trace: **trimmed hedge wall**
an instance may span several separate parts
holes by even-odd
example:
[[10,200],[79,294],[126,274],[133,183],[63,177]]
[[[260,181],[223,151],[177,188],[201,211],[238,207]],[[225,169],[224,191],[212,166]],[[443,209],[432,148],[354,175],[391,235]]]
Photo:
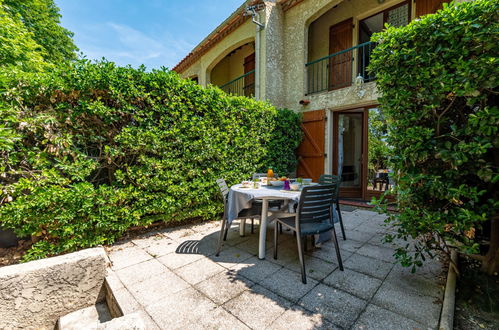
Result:
[[68,67],[60,68],[49,74],[21,82],[3,95],[0,107],[4,135],[9,131],[9,136],[0,143],[1,161],[0,224],[15,230],[18,235],[33,237],[35,243],[23,259],[27,260],[112,242],[131,226],[144,226],[158,220],[169,222],[197,217],[212,218],[222,210],[215,181],[222,176],[231,184],[247,178],[254,172],[273,166],[278,173],[293,172],[296,165],[295,150],[301,140],[299,115],[287,110],[278,110],[266,103],[243,97],[228,96],[216,87],[203,88],[191,81],[180,79],[176,73],[163,70],[147,72],[142,68],[118,67],[107,61],[93,63],[82,61]]
[[[374,50],[369,68],[377,75],[376,83],[383,96],[380,101],[388,126],[388,143],[392,152],[391,165],[397,183],[392,193],[396,196],[400,213],[391,215],[389,221],[397,227],[397,234],[388,236],[388,240],[418,238],[415,244],[402,244],[396,255],[404,266],[421,266],[427,256],[439,249],[449,253],[449,245],[457,247],[462,253],[473,254],[483,261],[485,272],[499,271],[499,118],[498,97],[499,73],[499,0],[477,0],[448,6],[432,15],[427,15],[403,28],[390,28],[374,37],[379,44]],[[489,240],[488,255],[481,256],[487,252],[487,247],[480,249],[482,240]]]

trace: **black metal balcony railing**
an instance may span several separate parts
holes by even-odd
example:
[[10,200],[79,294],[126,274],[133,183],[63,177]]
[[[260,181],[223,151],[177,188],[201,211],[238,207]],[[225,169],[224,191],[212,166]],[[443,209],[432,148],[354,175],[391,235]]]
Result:
[[305,64],[307,72],[307,95],[340,88],[346,87],[351,85],[354,78],[360,74],[366,83],[375,79],[374,75],[370,74],[366,69],[369,63],[371,54],[376,45],[374,42],[366,42],[345,50],[335,53]]
[[252,70],[239,77],[236,78],[220,86],[221,89],[227,93],[230,94],[249,97],[254,96],[255,90],[255,70]]

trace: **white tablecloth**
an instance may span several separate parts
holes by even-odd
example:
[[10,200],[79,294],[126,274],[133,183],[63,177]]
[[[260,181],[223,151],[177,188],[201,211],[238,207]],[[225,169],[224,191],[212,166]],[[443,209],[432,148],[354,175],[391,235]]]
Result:
[[240,183],[230,188],[228,200],[228,222],[231,223],[243,209],[251,208],[253,201],[257,199],[274,197],[278,200],[288,199],[292,203],[296,203],[300,200],[301,191],[293,192],[284,192],[282,187],[262,186],[258,189],[250,188],[242,188]]

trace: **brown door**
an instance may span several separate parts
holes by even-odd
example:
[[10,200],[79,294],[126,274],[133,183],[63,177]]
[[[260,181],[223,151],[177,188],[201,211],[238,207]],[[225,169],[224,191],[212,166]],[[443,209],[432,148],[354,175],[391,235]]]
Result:
[[419,17],[423,15],[434,13],[443,7],[443,3],[449,1],[441,0],[417,0],[416,3],[416,17]]
[[301,125],[304,137],[302,142],[297,150],[298,160],[297,177],[308,178],[312,178],[316,183],[321,175],[324,173],[324,160],[325,156],[324,152],[325,132],[325,110],[317,110],[303,113],[303,121]]
[[[255,87],[255,74],[254,72],[249,74],[244,78],[244,96],[252,96],[254,95]],[[244,58],[244,74],[246,74],[250,72],[255,70],[255,53],[254,53]]]
[[335,112],[333,118],[334,122],[333,129],[334,138],[333,139],[333,174],[341,175],[342,181],[340,191],[340,197],[359,198],[363,198],[364,176],[366,170],[364,159],[366,151],[366,134],[365,111],[363,108],[355,110],[340,112]]
[[[348,51],[331,57],[329,61],[329,90],[345,87],[351,85],[352,65],[352,51]],[[353,25],[352,19],[351,18],[330,27],[330,31],[329,50],[329,54],[334,54],[343,51],[352,47]]]

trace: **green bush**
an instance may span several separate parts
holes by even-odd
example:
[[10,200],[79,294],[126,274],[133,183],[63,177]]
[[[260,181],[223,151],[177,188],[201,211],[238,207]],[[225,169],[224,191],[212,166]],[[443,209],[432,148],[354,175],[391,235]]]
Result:
[[[52,73],[23,81],[3,95],[0,106],[2,126],[14,133],[0,144],[1,159],[0,224],[13,229],[21,236],[32,236],[36,243],[23,259],[27,260],[112,242],[131,226],[145,226],[155,221],[173,222],[196,217],[209,218],[219,214],[222,208],[215,180],[221,177],[232,183],[251,177],[251,173],[267,166],[269,161],[280,160],[271,164],[282,173],[292,171],[295,164],[294,149],[302,136],[289,131],[299,131],[298,115],[288,110],[278,110],[266,103],[243,97],[228,96],[216,87],[204,88],[167,70],[155,70],[149,73],[142,68],[118,67],[107,61],[95,63],[80,61],[72,65],[56,69]],[[282,134],[294,139],[278,145]]]
[[[388,123],[388,143],[392,148],[391,166],[395,173],[396,186],[392,193],[396,196],[400,213],[391,215],[389,221],[396,226],[398,234],[387,236],[387,240],[418,238],[414,245],[406,244],[397,250],[397,256],[404,266],[420,266],[427,255],[436,250],[448,251],[449,245],[483,260],[485,269],[499,269],[499,220],[497,216],[499,209],[499,133],[498,85],[499,75],[499,0],[477,0],[447,7],[435,14],[426,16],[402,28],[390,28],[374,37],[379,44],[375,49],[370,66],[377,78],[377,85],[383,96],[380,103]],[[483,239],[491,240],[487,256],[479,256],[479,241]]]

